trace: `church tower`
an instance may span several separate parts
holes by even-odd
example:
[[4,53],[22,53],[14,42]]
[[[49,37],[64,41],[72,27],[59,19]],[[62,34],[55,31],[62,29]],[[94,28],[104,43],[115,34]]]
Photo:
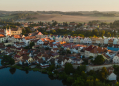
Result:
[[7,36],[7,27],[4,32],[5,32],[4,35]]
[[9,34],[11,37],[11,30],[9,26]]

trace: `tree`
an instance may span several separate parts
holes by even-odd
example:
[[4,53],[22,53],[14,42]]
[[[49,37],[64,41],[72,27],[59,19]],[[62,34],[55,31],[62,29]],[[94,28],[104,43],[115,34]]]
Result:
[[80,73],[81,75],[82,71],[86,71],[86,66],[84,65],[79,65],[81,66],[78,66],[76,71],[79,75]]
[[9,64],[13,65],[14,63],[15,65],[15,61],[12,57],[9,62]]
[[14,59],[9,56],[5,55],[4,55],[1,62],[3,66],[4,65],[9,65],[10,64],[11,65],[15,64],[15,63]]
[[31,42],[29,46],[31,50],[31,48],[36,44],[33,42]]
[[95,59],[94,62],[92,59],[92,63],[96,65],[100,65],[104,63],[105,61],[102,55],[98,55]]
[[52,65],[48,67],[48,71],[53,71],[55,69],[55,65]]
[[72,83],[74,79],[72,79],[74,78],[70,76],[68,77],[67,78],[67,82]]
[[94,81],[92,76],[88,76],[90,77],[87,77],[86,85],[87,84],[86,86],[94,86]]
[[105,32],[103,29],[102,34],[103,37],[105,33]]
[[116,84],[113,86],[119,86],[119,83],[117,81]]
[[73,86],[85,86],[85,80],[80,77],[79,77],[74,81]]
[[108,73],[107,69],[105,68],[107,67],[103,67],[99,73],[100,76],[100,80],[106,80]]
[[90,56],[89,59],[92,59],[93,57],[94,56]]
[[94,82],[95,86],[109,86],[111,85],[100,82],[100,80],[96,78],[95,83]]
[[69,74],[74,72],[74,69],[71,63],[66,63],[65,66],[64,70],[66,74]]
[[109,31],[107,34],[108,37],[111,37],[111,33]]
[[51,30],[51,33],[56,33],[56,31],[55,30]]
[[90,70],[87,74],[91,76],[95,75],[97,73],[93,70]]

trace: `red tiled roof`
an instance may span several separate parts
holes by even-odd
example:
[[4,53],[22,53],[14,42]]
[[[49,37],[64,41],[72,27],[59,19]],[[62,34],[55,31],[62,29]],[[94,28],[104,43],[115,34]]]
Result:
[[90,45],[89,47],[84,50],[89,51],[90,51],[94,49],[96,46]]

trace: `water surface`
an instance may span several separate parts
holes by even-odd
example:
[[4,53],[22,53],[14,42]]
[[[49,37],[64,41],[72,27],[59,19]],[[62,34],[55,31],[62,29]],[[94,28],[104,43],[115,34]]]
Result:
[[47,74],[41,74],[43,73],[36,71],[38,72],[30,71],[24,71],[13,68],[15,69],[5,68],[4,69],[0,69],[0,86],[64,86],[61,80],[52,80],[49,78]]

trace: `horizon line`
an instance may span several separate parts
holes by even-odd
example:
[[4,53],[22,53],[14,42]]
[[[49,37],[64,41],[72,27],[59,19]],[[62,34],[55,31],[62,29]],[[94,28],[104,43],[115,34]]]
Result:
[[[38,11],[32,10],[11,10],[11,12],[18,11],[30,11],[34,12],[41,11],[55,11],[53,10],[36,10]],[[91,12],[95,11],[100,12],[119,12],[119,11],[104,11],[92,10],[93,11],[88,11],[86,12]],[[83,11],[58,11],[61,12],[85,12],[85,10]],[[9,11],[10,13],[10,10],[0,10],[1,11]],[[54,10],[57,11],[59,10]]]

